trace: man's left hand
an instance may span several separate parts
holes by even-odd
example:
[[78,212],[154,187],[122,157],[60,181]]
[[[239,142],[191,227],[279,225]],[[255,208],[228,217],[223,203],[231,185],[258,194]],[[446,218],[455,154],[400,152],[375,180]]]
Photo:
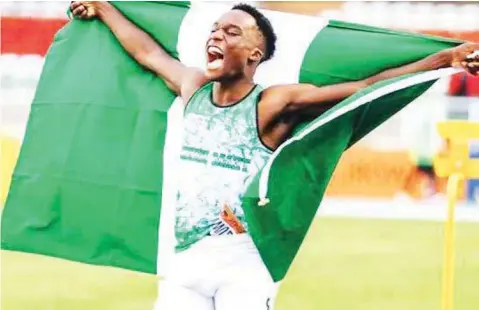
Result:
[[466,43],[452,49],[452,58],[451,65],[454,67],[462,68],[471,74],[475,75],[479,75],[479,43]]

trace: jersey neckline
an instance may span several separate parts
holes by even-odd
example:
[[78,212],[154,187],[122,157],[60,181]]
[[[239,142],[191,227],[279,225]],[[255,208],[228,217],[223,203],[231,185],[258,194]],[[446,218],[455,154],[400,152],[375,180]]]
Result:
[[258,84],[254,84],[254,85],[248,93],[240,99],[232,104],[226,106],[220,105],[219,105],[214,101],[213,96],[213,83],[211,83],[210,100],[210,101],[212,104],[214,106],[218,108],[229,108],[235,106],[239,104],[249,97],[258,86]]

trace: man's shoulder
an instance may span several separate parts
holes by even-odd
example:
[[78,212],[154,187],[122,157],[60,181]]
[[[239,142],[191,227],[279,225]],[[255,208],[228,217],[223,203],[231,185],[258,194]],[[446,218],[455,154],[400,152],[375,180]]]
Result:
[[187,76],[185,80],[185,84],[191,84],[188,86],[199,88],[211,81],[207,78],[207,77],[205,73],[202,69],[194,67],[190,67],[188,71],[189,71]]
[[284,96],[288,90],[287,85],[273,85],[266,87],[262,88],[261,93],[261,100],[278,102],[279,101],[285,101],[285,96]]
[[288,102],[287,96],[285,96],[285,90],[284,85],[276,85],[270,86],[264,88],[261,92],[259,98],[258,105],[260,108],[260,110],[267,111],[267,114],[271,116],[273,115],[278,116],[284,111],[287,106]]
[[188,102],[195,93],[204,86],[211,82],[206,76],[203,70],[196,68],[189,68],[188,74],[183,83],[181,87],[181,96],[184,102]]

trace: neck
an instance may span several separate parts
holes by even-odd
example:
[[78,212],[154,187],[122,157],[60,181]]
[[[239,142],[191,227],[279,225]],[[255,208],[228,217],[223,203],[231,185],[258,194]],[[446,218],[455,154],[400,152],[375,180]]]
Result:
[[213,100],[217,105],[226,106],[232,105],[236,103],[247,95],[251,90],[254,86],[253,78],[243,77],[243,78],[234,80],[224,81],[215,82],[213,88]]

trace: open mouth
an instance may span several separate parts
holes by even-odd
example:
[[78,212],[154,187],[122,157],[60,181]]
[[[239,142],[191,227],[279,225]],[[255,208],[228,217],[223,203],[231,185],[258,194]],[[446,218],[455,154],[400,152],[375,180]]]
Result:
[[219,69],[223,64],[224,60],[224,56],[223,51],[219,48],[215,46],[209,46],[207,49],[207,68],[211,70]]

